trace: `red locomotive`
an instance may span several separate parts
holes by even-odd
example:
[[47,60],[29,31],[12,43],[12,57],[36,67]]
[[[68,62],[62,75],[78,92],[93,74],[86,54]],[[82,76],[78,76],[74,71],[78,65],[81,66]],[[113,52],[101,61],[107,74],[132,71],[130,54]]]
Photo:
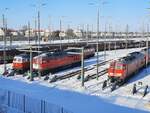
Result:
[[[110,63],[110,65],[108,71],[108,76],[110,83],[113,83],[114,85],[112,91],[116,86],[117,85],[121,85],[130,77],[140,69],[146,65],[146,60],[148,64],[150,61],[150,50],[149,48],[147,52],[147,49],[145,49],[143,50],[139,52],[134,52],[129,54],[125,57],[121,58]],[[104,81],[103,88],[107,86],[107,81]]]
[[[79,64],[79,63],[81,60],[81,56],[79,54],[82,52],[79,50],[77,50],[73,48],[70,48],[63,52],[49,52],[38,55],[40,56],[35,56],[38,54],[36,53],[32,55],[37,57],[34,57],[33,60],[33,69],[36,71],[40,71],[42,73],[46,73],[55,69],[61,69],[65,67],[67,67],[71,65],[73,66],[74,65]],[[30,66],[30,55],[28,54],[22,54],[14,57],[13,64],[13,69],[18,72],[21,73],[26,71],[29,70]],[[84,51],[84,58],[86,58],[94,56],[95,52],[95,49],[90,47],[86,47]]]
[[[53,70],[62,68],[70,66],[77,64],[79,64],[81,61],[81,54],[80,56],[81,51],[76,49],[68,49],[68,50],[63,52],[47,53],[42,54],[33,58],[33,69],[36,71],[40,71],[40,72],[45,74],[46,73],[50,71],[54,71]],[[84,53],[84,58],[88,58],[89,57],[94,56],[95,52],[95,49],[93,48],[85,48]]]
[[15,71],[22,72],[29,69],[30,65],[30,55],[28,54],[20,54],[22,55],[18,55],[14,57],[13,62],[13,68]]

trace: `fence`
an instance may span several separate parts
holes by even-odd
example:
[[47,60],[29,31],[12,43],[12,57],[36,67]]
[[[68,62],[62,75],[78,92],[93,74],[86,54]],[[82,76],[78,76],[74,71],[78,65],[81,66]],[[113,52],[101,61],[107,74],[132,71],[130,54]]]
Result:
[[0,89],[0,113],[7,113],[7,108],[15,109],[21,112],[18,113],[73,113],[67,110],[62,107],[55,105],[45,101],[46,100],[39,100],[32,97],[26,96],[27,95],[17,93],[10,91],[2,89]]

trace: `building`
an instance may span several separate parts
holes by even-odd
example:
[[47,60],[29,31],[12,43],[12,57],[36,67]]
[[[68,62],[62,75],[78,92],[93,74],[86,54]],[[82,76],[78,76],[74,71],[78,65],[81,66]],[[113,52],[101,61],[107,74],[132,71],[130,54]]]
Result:
[[75,30],[73,31],[77,38],[78,37],[80,38],[83,37],[83,31],[81,30]]
[[4,34],[3,30],[4,29],[0,28],[0,36],[3,36]]
[[65,31],[61,31],[59,34],[59,37],[65,37],[66,35]]

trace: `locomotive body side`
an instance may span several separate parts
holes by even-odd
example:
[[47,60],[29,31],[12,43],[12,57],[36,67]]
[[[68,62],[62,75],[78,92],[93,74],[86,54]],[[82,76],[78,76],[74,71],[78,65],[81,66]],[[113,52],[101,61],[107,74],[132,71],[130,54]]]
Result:
[[80,59],[78,55],[74,55],[64,54],[65,55],[54,56],[56,55],[49,57],[40,57],[38,56],[34,58],[33,63],[33,69],[36,70],[43,71],[50,70],[64,66],[70,65],[70,64],[74,63],[79,62],[79,58]]
[[[81,51],[79,50],[75,50],[75,49],[73,50],[68,50],[64,52],[54,53],[47,53],[37,56],[33,58],[33,69],[36,71],[41,71],[39,72],[47,71],[59,68],[69,66],[73,66],[71,65],[77,64],[81,62]],[[91,48],[88,48],[84,50],[84,58],[88,58],[92,56],[94,56],[95,52],[95,50]]]

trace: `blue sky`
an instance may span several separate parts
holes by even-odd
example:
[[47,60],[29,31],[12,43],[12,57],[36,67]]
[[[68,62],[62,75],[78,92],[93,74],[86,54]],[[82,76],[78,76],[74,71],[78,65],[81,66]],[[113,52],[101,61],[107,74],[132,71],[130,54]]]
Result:
[[[77,28],[77,26],[81,26],[85,28],[86,24],[90,24],[90,29],[92,29],[91,25],[93,25],[93,29],[96,29],[96,21],[97,9],[97,5],[93,6],[89,5],[89,3],[99,3],[99,0],[40,0],[42,3],[46,3],[47,5],[43,7],[41,7],[41,18],[42,28],[47,28],[50,22],[53,29],[55,29],[55,30],[59,28],[59,21],[62,16],[62,21],[63,29],[67,29],[68,23],[72,28]],[[135,30],[133,31],[139,30],[143,23],[147,24],[150,19],[150,9],[149,12],[146,8],[150,7],[150,0],[104,0],[109,4],[101,5],[100,10],[100,27],[102,30],[107,22],[107,24],[109,23],[113,26],[113,30],[124,30],[127,23],[128,25],[129,23],[130,30]],[[37,4],[38,0],[0,0],[0,15],[5,12],[6,15],[8,19],[8,26],[12,28],[19,28],[23,25],[27,24],[28,21],[30,21],[33,27],[34,25],[34,20],[37,15],[37,11],[35,7],[32,7],[33,4]],[[6,6],[10,10],[5,11]],[[0,24],[1,26],[2,19],[0,19]]]

